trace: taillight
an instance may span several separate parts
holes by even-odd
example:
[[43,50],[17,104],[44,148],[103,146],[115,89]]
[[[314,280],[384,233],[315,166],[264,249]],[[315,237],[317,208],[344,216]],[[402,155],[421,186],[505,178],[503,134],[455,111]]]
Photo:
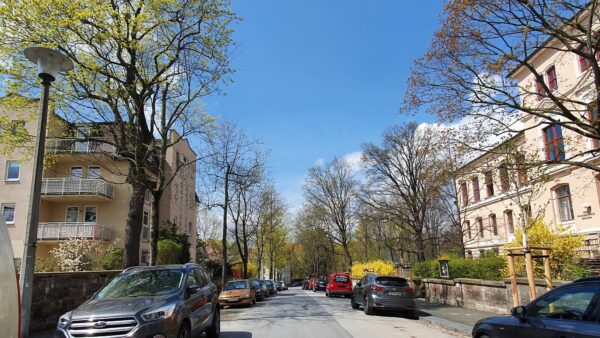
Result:
[[410,287],[405,287],[403,290],[404,292],[408,294],[412,294],[414,293],[414,289]]
[[376,293],[383,293],[385,290],[385,288],[381,286],[377,285],[376,286],[375,284],[370,286],[370,289]]

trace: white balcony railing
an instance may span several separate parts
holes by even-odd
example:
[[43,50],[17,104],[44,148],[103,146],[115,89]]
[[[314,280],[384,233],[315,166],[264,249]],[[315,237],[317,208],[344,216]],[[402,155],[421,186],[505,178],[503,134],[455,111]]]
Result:
[[114,189],[112,185],[101,179],[88,179],[66,178],[46,178],[42,180],[41,194],[46,196],[55,195],[86,195],[101,196],[109,198],[112,198],[114,193]]
[[116,147],[105,142],[101,139],[93,140],[88,140],[73,138],[67,138],[55,139],[51,138],[46,140],[46,148],[49,152],[56,153],[105,153],[114,154],[116,151]]
[[79,239],[83,239],[107,241],[111,241],[112,230],[110,226],[100,225],[94,222],[47,222],[47,223],[38,223],[38,229],[37,240],[58,240]]

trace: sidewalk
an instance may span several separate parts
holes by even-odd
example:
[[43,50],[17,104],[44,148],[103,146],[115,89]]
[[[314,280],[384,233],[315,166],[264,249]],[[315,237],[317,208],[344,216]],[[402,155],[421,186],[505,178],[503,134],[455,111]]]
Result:
[[474,325],[478,320],[488,317],[500,315],[497,313],[452,306],[441,304],[428,303],[423,299],[419,297],[418,302],[420,321],[443,328],[467,337],[471,337],[471,332]]

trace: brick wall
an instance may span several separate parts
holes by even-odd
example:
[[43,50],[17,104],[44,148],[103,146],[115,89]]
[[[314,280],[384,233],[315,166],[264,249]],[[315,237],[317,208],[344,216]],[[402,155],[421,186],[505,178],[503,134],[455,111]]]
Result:
[[60,316],[65,313],[74,309],[86,300],[121,271],[101,271],[97,272],[68,272],[34,273],[32,308],[32,315],[30,323],[30,331],[36,331],[55,327]]
[[[424,295],[428,302],[444,304],[455,306],[501,313],[508,313],[513,306],[512,293],[512,287],[508,279],[501,281],[491,281],[476,279],[460,279],[422,279],[420,282]],[[530,301],[529,296],[529,288],[526,279],[517,279],[517,283],[519,291],[520,304],[524,305]],[[543,295],[546,291],[546,285],[544,280],[536,280],[536,288],[537,296]],[[561,281],[553,281],[555,287],[566,283]]]

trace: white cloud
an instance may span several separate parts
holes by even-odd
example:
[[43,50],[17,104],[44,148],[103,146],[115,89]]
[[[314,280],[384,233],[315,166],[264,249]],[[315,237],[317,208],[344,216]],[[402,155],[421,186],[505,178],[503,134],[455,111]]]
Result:
[[319,166],[319,167],[324,165],[325,164],[325,160],[322,158],[318,158],[315,162],[314,166],[315,164],[315,166]]
[[355,173],[360,172],[364,168],[362,160],[362,151],[356,151],[347,154],[342,157],[350,166],[351,170]]

